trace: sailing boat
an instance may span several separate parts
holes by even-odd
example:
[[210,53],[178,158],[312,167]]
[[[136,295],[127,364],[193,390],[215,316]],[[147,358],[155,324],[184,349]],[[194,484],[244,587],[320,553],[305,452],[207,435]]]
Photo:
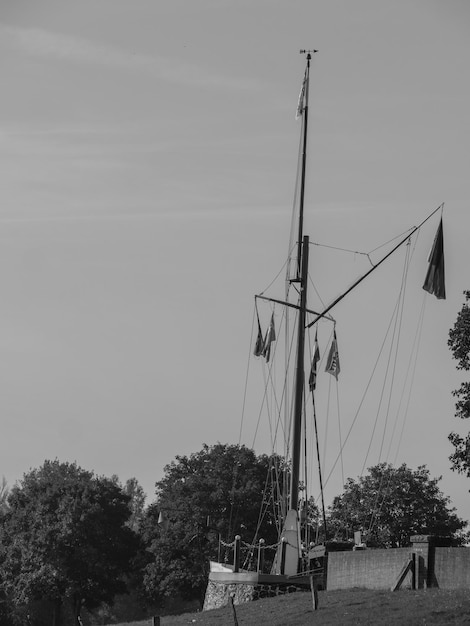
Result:
[[[255,298],[255,302],[266,302],[272,307],[276,306],[295,312],[295,349],[288,345],[286,351],[286,361],[292,362],[293,384],[289,390],[286,382],[289,376],[283,376],[282,396],[287,410],[282,430],[285,434],[285,457],[288,461],[288,468],[284,473],[285,487],[280,489],[276,504],[280,520],[279,540],[269,574],[263,570],[263,543],[257,546],[258,553],[257,566],[253,572],[243,569],[239,564],[240,537],[233,542],[234,556],[233,566],[214,564],[209,575],[209,586],[222,586],[225,598],[231,585],[250,585],[254,588],[261,585],[309,587],[324,584],[326,555],[330,546],[323,494],[323,482],[318,439],[315,400],[316,381],[319,356],[316,331],[313,355],[306,368],[307,353],[306,349],[308,329],[316,328],[319,322],[326,320],[333,325],[332,338],[325,370],[337,378],[340,367],[335,322],[330,312],[364,280],[410,239],[443,205],[439,206],[418,225],[410,229],[384,256],[374,263],[369,259],[371,267],[329,304],[319,311],[310,310],[308,302],[310,239],[304,232],[304,207],[306,179],[310,69],[312,56],[317,50],[301,50],[306,57],[306,66],[295,117],[302,118],[300,164],[298,175],[300,192],[287,269],[285,299],[272,298],[260,293]],[[307,389],[312,400],[314,425],[322,517],[322,537],[312,537],[302,527],[302,522],[308,517],[310,501],[305,494],[305,478],[300,477],[307,454],[302,444],[305,430],[305,410]],[[429,268],[423,288],[439,298],[445,298],[442,220],[429,259]],[[262,330],[259,315],[257,319],[257,332],[253,353],[271,365],[277,334],[273,312],[265,334]],[[292,402],[288,399],[291,388]],[[213,608],[217,603],[205,607]],[[267,374],[271,378],[271,368]],[[296,357],[290,359],[292,352]]]

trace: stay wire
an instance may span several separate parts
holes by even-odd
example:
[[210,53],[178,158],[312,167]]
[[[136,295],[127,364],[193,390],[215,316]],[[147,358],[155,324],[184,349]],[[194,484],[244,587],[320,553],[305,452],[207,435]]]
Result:
[[411,395],[418,361],[419,349],[424,323],[425,307],[427,299],[426,294],[423,294],[423,298],[422,305],[418,322],[418,327],[416,332],[414,341],[407,372],[406,379],[408,379],[408,374],[411,367],[411,372],[410,383],[408,387],[408,395],[401,428],[396,451],[393,463],[395,465],[398,455],[408,415],[408,412],[411,399]]
[[390,383],[387,407],[385,417],[384,426],[380,448],[378,462],[380,463],[382,457],[382,453],[387,430],[391,407],[392,396],[394,388],[395,379],[398,359],[403,321],[403,315],[405,307],[406,284],[409,266],[409,253],[410,249],[408,243],[402,277],[402,283],[400,293],[400,305],[397,317],[397,336],[395,346],[392,374]]

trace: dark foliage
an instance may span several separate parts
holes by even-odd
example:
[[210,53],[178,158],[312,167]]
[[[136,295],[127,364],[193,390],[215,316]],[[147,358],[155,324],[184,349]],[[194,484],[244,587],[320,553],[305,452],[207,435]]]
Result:
[[31,614],[34,623],[41,623],[39,613],[47,615],[46,624],[77,623],[82,607],[93,608],[103,601],[111,602],[115,594],[125,591],[123,576],[129,569],[137,544],[136,535],[126,524],[130,517],[129,498],[112,480],[95,476],[73,464],[56,461],[45,461],[43,466],[26,474],[17,486],[13,487],[8,499],[9,508],[4,518],[0,538],[0,573],[3,589],[9,605],[20,621]]
[[[453,328],[449,331],[449,337],[448,344],[452,352],[453,356],[457,361],[457,370],[470,371],[470,308],[468,302],[470,298],[470,291],[464,291],[465,301],[455,323]],[[454,447],[454,451],[450,458],[453,470],[463,473],[470,477],[470,433],[463,437],[454,432],[449,435],[449,439]],[[457,398],[456,407],[456,416],[462,419],[467,419],[470,415],[470,382],[464,381],[459,388],[452,393]]]
[[338,539],[352,539],[354,531],[361,531],[369,547],[400,547],[409,545],[410,536],[416,534],[432,534],[459,537],[466,523],[455,515],[455,509],[449,508],[449,499],[440,492],[438,485],[440,478],[431,479],[425,466],[421,466],[415,471],[403,464],[398,469],[383,463],[370,468],[369,474],[354,480],[349,478],[344,488],[343,494],[335,498],[329,512],[329,528],[335,530]]

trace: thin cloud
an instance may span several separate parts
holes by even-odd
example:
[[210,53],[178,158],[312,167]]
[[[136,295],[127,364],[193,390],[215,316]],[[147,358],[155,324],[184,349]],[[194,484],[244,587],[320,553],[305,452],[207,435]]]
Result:
[[183,85],[194,85],[239,92],[259,90],[261,85],[252,80],[242,78],[238,79],[222,74],[212,73],[204,67],[178,60],[125,51],[113,46],[98,44],[86,39],[60,34],[37,28],[23,28],[0,23],[0,45],[36,57],[54,59],[59,61],[105,67],[112,69],[138,71],[150,73],[162,80]]

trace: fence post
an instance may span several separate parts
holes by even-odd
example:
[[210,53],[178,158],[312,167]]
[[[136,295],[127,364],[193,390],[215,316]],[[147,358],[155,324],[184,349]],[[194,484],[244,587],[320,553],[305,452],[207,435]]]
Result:
[[160,626],[160,617],[158,616],[154,616],[152,620],[152,626]]
[[235,537],[234,548],[234,559],[233,570],[234,574],[239,572],[240,562],[240,543],[241,539],[240,535],[236,535]]
[[312,597],[312,603],[314,612],[318,609],[318,591],[316,583],[315,585],[314,577],[312,574],[310,577],[310,585]]
[[238,626],[238,622],[236,612],[234,601],[234,593],[231,593],[229,597],[229,601],[232,609],[233,618],[234,622],[234,626]]
[[261,538],[259,541],[258,554],[258,560],[257,569],[258,573],[262,573],[262,572],[264,568],[264,539]]

